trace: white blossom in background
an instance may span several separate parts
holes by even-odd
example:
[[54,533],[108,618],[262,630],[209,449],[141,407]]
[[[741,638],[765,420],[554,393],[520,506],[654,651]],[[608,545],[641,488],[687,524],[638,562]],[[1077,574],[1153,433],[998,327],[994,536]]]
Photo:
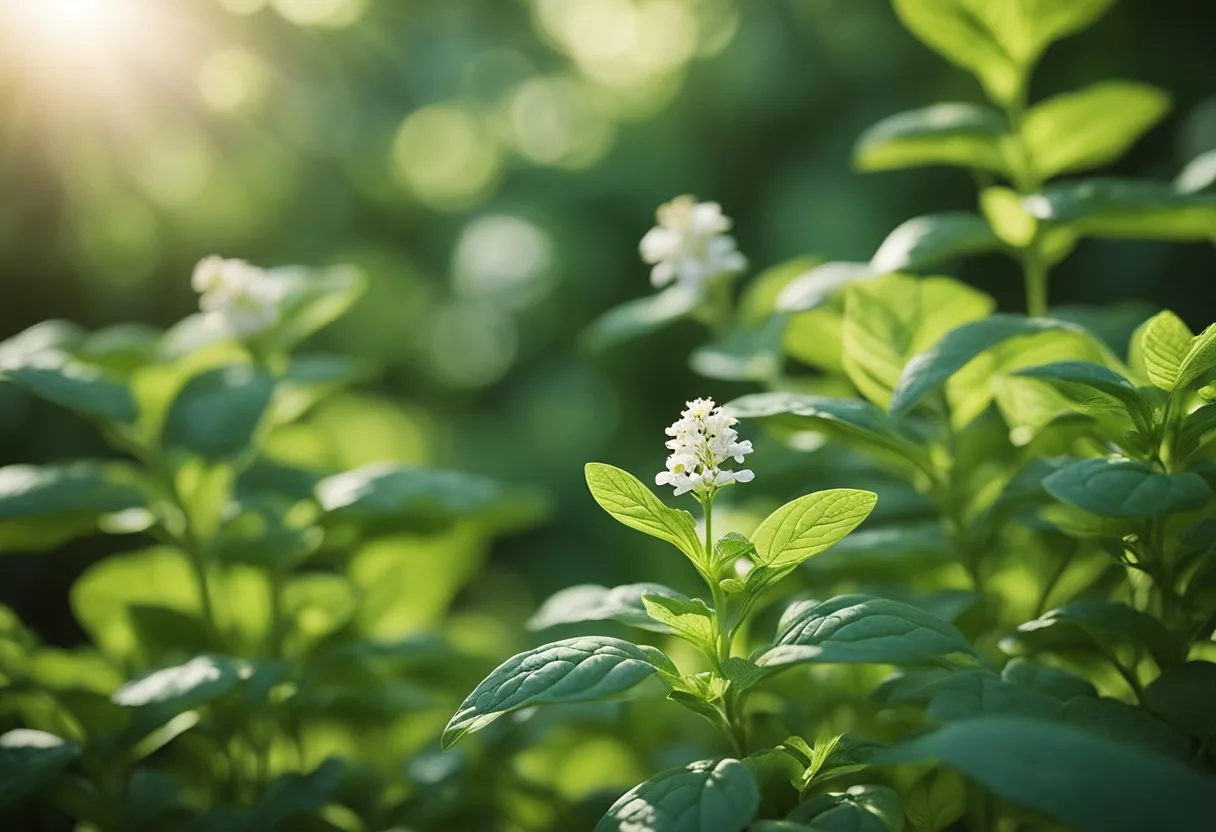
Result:
[[200,295],[200,309],[205,313],[208,325],[222,329],[237,337],[247,337],[255,335],[278,322],[281,314],[282,292],[275,282],[267,278],[265,271],[242,260],[210,256],[199,262],[193,273],[192,286]]
[[751,441],[739,441],[737,432],[733,427],[738,420],[727,414],[708,397],[686,402],[687,407],[681,414],[681,418],[665,430],[671,438],[665,445],[672,451],[666,462],[666,469],[655,476],[656,485],[672,485],[676,496],[691,492],[700,495],[710,495],[719,488],[734,482],[746,483],[754,480],[754,473],[747,469],[732,471],[721,467],[729,460],[742,464],[745,455],[753,451]]
[[744,271],[747,260],[737,249],[735,240],[727,233],[731,228],[731,220],[722,213],[721,206],[714,202],[697,202],[694,196],[683,195],[661,206],[656,213],[658,225],[648,231],[641,241],[639,248],[642,259],[652,265],[651,282],[657,289],[674,282],[699,290],[711,279]]

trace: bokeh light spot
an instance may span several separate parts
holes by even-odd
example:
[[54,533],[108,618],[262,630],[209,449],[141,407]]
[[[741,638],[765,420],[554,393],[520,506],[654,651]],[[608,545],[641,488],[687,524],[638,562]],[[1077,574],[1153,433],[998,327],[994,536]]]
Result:
[[199,71],[198,85],[201,97],[207,105],[218,112],[231,113],[249,109],[261,96],[265,86],[267,73],[263,64],[251,54],[240,48],[231,48],[214,53],[205,59]]
[[444,209],[459,209],[475,203],[488,194],[498,177],[500,170],[500,154],[482,119],[465,107],[453,104],[423,106],[403,122],[394,139],[392,151],[393,170],[399,182],[419,200],[433,207]]
[[517,90],[509,102],[508,115],[511,139],[518,153],[534,163],[572,168],[585,168],[599,162],[611,147],[616,130],[596,105],[593,90],[565,77],[529,80]]
[[350,26],[361,18],[367,7],[367,0],[271,0],[272,7],[284,18],[297,25],[336,28]]
[[465,227],[457,244],[453,267],[453,278],[456,289],[463,296],[513,308],[524,307],[546,293],[552,287],[553,267],[553,248],[548,234],[532,222],[514,215],[491,215],[474,220]]
[[456,388],[480,388],[499,380],[513,364],[518,350],[518,335],[514,321],[504,312],[489,304],[466,301],[456,301],[439,310],[431,320],[429,352],[429,368],[439,381]]

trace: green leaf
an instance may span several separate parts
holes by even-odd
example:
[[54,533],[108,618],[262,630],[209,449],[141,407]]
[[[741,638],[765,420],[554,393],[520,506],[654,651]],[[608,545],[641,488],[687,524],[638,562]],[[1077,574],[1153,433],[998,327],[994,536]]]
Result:
[[877,501],[877,495],[872,492],[852,489],[833,489],[803,496],[786,504],[769,515],[752,535],[752,542],[756,548],[756,562],[774,568],[796,565],[823,551],[847,535],[869,516]]
[[329,802],[333,794],[339,787],[344,769],[343,762],[335,758],[327,758],[315,769],[309,773],[291,772],[281,775],[268,787],[253,809],[248,827],[251,831],[275,829],[280,821],[292,815],[316,812]]
[[1094,734],[1116,742],[1136,744],[1152,752],[1184,761],[1189,761],[1192,755],[1187,737],[1182,733],[1143,709],[1111,698],[1082,697],[1065,703],[1062,714],[1064,721],[1082,728]]
[[946,212],[915,217],[901,224],[888,235],[870,261],[870,268],[876,274],[888,274],[904,271],[920,271],[960,257],[1001,250],[1002,243],[984,218],[968,212]]
[[201,707],[227,694],[252,674],[252,667],[246,662],[224,656],[198,656],[184,664],[159,670],[127,683],[113,694],[112,701],[121,706],[133,709],[132,728],[137,736],[142,736],[163,725],[181,713]]
[[282,299],[282,319],[268,335],[277,348],[285,352],[346,313],[362,295],[366,287],[366,279],[359,269],[344,264],[324,269],[311,269],[293,266],[282,267],[268,270],[264,278],[276,284]]
[[686,638],[696,645],[712,646],[714,642],[715,630],[712,610],[700,599],[682,599],[669,596],[647,594],[642,597],[642,602],[649,617],[658,623],[667,625],[672,631]]
[[1013,100],[1022,82],[1022,69],[1005,50],[990,29],[981,12],[966,0],[894,0],[893,5],[902,22],[920,40],[951,62],[975,74],[980,80],[990,97],[1001,103]]
[[894,692],[888,701],[892,704],[907,703],[921,703],[927,707],[927,714],[933,722],[941,724],[982,716],[1009,715],[1056,718],[1061,714],[1062,704],[1056,699],[1005,680],[985,669],[951,673],[946,676],[906,690]]
[[982,353],[1012,338],[1032,335],[1051,330],[1061,330],[1084,334],[1082,329],[1067,322],[1049,319],[1040,319],[1008,314],[994,314],[982,319],[953,328],[929,348],[911,358],[905,366],[892,393],[890,407],[891,413],[907,413],[927,395]]
[[6,807],[53,778],[80,754],[79,746],[52,734],[33,729],[15,729],[0,735],[0,808]]
[[1149,428],[1152,420],[1152,403],[1126,378],[1098,363],[1083,361],[1059,361],[1015,371],[1016,376],[1039,379],[1051,383],[1066,393],[1073,387],[1088,389],[1118,400],[1142,428]]
[[775,312],[803,312],[817,309],[827,303],[844,287],[853,282],[866,280],[876,276],[868,263],[828,262],[814,267],[792,279],[782,290],[775,301]]
[[247,365],[233,365],[207,371],[189,380],[170,406],[165,422],[163,440],[166,446],[181,448],[208,460],[221,460],[236,456],[250,446],[264,414],[269,406],[275,389],[274,379],[262,370]]
[[861,663],[894,664],[922,663],[958,653],[973,654],[972,648],[954,626],[916,607],[887,599],[851,594],[836,597],[824,602],[805,601],[793,604],[783,614],[774,645],[760,653],[755,662],[762,667],[775,668],[804,663]]
[[1106,165],[1119,159],[1146,132],[1163,118],[1170,108],[1170,97],[1165,91],[1147,84],[1129,81],[1111,80],[1096,83],[1078,91],[1055,96],[1037,104],[1027,111],[1022,123],[1022,137],[1037,175],[1045,180],[1063,173]]
[[919,778],[907,791],[904,801],[904,810],[915,832],[940,832],[961,818],[966,808],[966,784],[963,778],[956,773],[945,769],[932,769]]
[[644,595],[672,598],[681,601],[688,601],[687,596],[658,583],[636,583],[609,588],[593,584],[576,585],[562,590],[547,599],[525,625],[531,630],[540,630],[559,625],[591,621],[612,620],[642,629],[667,633],[672,632],[672,628],[649,617],[643,602]]
[[1032,242],[1038,225],[1037,220],[1027,212],[1023,205],[1021,196],[1013,189],[1001,186],[986,187],[981,191],[980,201],[984,216],[999,239],[1005,243],[1016,248],[1024,248]]
[[315,493],[328,522],[370,524],[378,530],[408,527],[412,524],[440,524],[488,511],[504,498],[503,488],[496,481],[475,474],[418,467],[396,462],[378,462],[325,478],[316,484]]
[[610,310],[594,321],[581,337],[583,342],[589,349],[600,350],[648,334],[689,316],[702,301],[701,294],[685,286],[675,285],[655,294],[635,299]]
[[1188,326],[1173,311],[1165,310],[1150,318],[1137,332],[1141,359],[1150,382],[1158,388],[1168,391],[1173,390],[1177,382],[1179,371],[1191,348],[1194,337]]
[[882,763],[919,763],[935,759],[975,780],[1010,801],[1041,812],[1079,832],[1142,832],[1147,829],[1197,829],[1216,812],[1216,788],[1210,779],[1183,764],[1067,726],[1035,719],[1006,716],[957,721],[888,751],[878,759]]
[[114,423],[129,424],[136,420],[138,413],[133,394],[127,386],[110,378],[97,366],[78,361],[63,353],[48,351],[0,361],[0,380],[9,381],[33,395],[83,415]]
[[698,566],[704,568],[706,557],[691,514],[685,511],[672,509],[663,504],[655,494],[641,482],[626,471],[607,464],[592,462],[585,466],[586,481],[593,498],[606,511],[624,525],[674,545]]
[[517,709],[536,705],[587,701],[614,695],[630,689],[655,673],[656,667],[639,647],[619,639],[604,637],[581,637],[555,642],[516,655],[498,667],[466,698],[443,732],[442,745],[448,749],[467,734],[481,729],[503,715]]
[[1194,339],[1189,350],[1179,367],[1176,385],[1178,389],[1186,390],[1198,380],[1216,371],[1216,324],[1208,327]]
[[1159,473],[1150,463],[1132,460],[1099,458],[1077,461],[1045,478],[1042,484],[1050,494],[1061,501],[1103,517],[1146,518],[1199,509],[1205,505],[1211,495],[1210,489],[1202,477],[1195,473],[1169,474]]
[[783,317],[775,315],[758,328],[734,330],[723,339],[696,348],[690,357],[690,367],[698,374],[707,378],[731,381],[765,381],[773,379],[779,374],[782,362],[782,341],[786,323]]
[[789,820],[808,824],[813,829],[823,832],[901,832],[903,824],[903,816],[898,795],[894,790],[883,786],[855,785],[842,792],[827,793],[817,796],[795,808],[788,816]]
[[954,165],[1002,174],[1007,173],[1007,164],[1002,150],[1001,139],[1006,130],[1006,122],[1002,114],[993,108],[973,104],[952,102],[935,104],[885,118],[865,131],[854,146],[854,164],[861,171],[878,171],[941,164]]
[[892,393],[902,381],[901,373],[906,375],[910,358],[925,350],[959,325],[982,318],[992,310],[993,302],[990,297],[951,278],[935,277],[921,279],[900,275],[891,275],[872,281],[850,285],[846,295],[843,343],[845,368],[849,378],[865,397],[884,408],[892,402]]
[[1045,665],[1035,665],[1021,658],[1015,658],[1008,663],[1002,671],[1001,678],[1006,681],[1052,697],[1061,701],[1066,701],[1080,697],[1097,697],[1097,692],[1093,684],[1083,677],[1062,668]]
[[759,790],[751,773],[740,761],[729,759],[701,761],[665,771],[630,790],[617,800],[595,827],[596,832],[743,832],[759,808]]
[[1102,600],[1077,600],[1051,610],[1017,628],[1017,642],[1035,647],[1051,649],[1078,644],[1103,648],[1115,642],[1129,643],[1145,648],[1160,661],[1164,661],[1175,652],[1173,636],[1156,618],[1122,603]]
[[1148,686],[1145,692],[1145,705],[1180,730],[1191,736],[1207,741],[1216,736],[1216,710],[1211,706],[1216,700],[1216,664],[1205,661],[1191,661],[1168,669]]
[[1026,198],[1026,210],[1042,221],[1067,227],[1085,236],[1140,239],[1205,240],[1216,234],[1216,194],[1184,194],[1168,183],[1105,178],[1083,180],[1048,186],[1040,194]]

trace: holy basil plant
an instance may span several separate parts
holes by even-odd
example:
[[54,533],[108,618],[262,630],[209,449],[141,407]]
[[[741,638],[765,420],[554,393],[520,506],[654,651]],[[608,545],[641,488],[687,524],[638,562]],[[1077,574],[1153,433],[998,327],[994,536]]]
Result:
[[137,324],[86,332],[65,322],[45,322],[0,344],[0,379],[92,422],[116,453],[112,456],[0,467],[0,551],[31,553],[99,532],[117,536],[119,551],[90,566],[71,588],[71,609],[92,644],[72,650],[43,646],[8,609],[0,609],[0,680],[4,722],[15,727],[0,736],[0,807],[35,799],[101,832],[161,829],[269,830],[285,818],[358,817],[371,828],[388,827],[425,808],[430,797],[401,787],[400,765],[426,746],[427,736],[406,737],[398,726],[447,702],[449,686],[465,686],[460,654],[436,638],[419,635],[479,565],[491,535],[529,521],[537,506],[525,493],[482,476],[386,461],[342,471],[297,464],[303,443],[322,449],[326,430],[309,417],[325,400],[368,376],[362,361],[300,348],[302,341],[344,313],[360,294],[363,279],[355,270],[258,269],[245,263],[210,258],[193,275],[203,311],[163,333]]
[[581,636],[545,644],[507,659],[475,688],[446,726],[442,741],[447,747],[519,710],[615,697],[653,679],[669,698],[719,729],[729,755],[694,761],[662,772],[619,797],[598,823],[596,830],[716,830],[737,832],[756,822],[755,828],[856,828],[857,823],[899,824],[902,812],[898,796],[885,785],[853,785],[839,792],[820,788],[838,776],[861,769],[881,748],[846,736],[823,737],[817,742],[785,733],[763,717],[772,704],[752,705],[758,699],[771,700],[770,682],[788,668],[815,665],[892,665],[977,672],[977,659],[971,646],[953,625],[919,606],[859,593],[789,603],[770,638],[757,643],[746,635],[759,610],[783,594],[783,580],[841,541],[871,514],[878,498],[870,491],[840,488],[800,496],[770,513],[750,535],[714,533],[714,501],[727,486],[752,481],[753,472],[726,468],[752,452],[751,441],[739,441],[735,419],[709,399],[697,399],[668,430],[670,456],[655,482],[694,497],[701,509],[700,523],[687,511],[671,508],[630,473],[602,462],[586,465],[586,482],[596,502],[621,524],[667,543],[687,559],[705,586],[705,597],[691,597],[659,584],[643,583],[612,588],[582,586],[563,591],[546,602],[534,621],[537,626],[608,619],[685,642],[695,648],[684,668],[655,645],[606,636]]

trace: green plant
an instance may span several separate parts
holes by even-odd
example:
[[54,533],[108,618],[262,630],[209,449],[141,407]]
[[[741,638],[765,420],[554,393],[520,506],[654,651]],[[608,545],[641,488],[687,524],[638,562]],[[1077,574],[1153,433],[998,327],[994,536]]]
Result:
[[2,610],[0,720],[17,727],[0,736],[0,804],[33,793],[48,807],[94,830],[268,829],[309,816],[314,828],[381,828],[406,816],[468,811],[403,783],[396,768],[424,747],[451,691],[467,684],[461,669],[467,658],[439,638],[413,633],[441,612],[463,581],[476,571],[490,536],[530,522],[539,506],[530,494],[480,476],[388,461],[336,472],[324,470],[325,428],[309,429],[309,415],[329,397],[368,376],[361,362],[344,356],[298,350],[299,343],[345,312],[362,290],[355,270],[261,269],[212,257],[194,275],[203,311],[163,333],[133,324],[87,333],[64,322],[46,322],[0,344],[0,378],[92,422],[119,456],[0,468],[0,551],[35,551],[99,531],[120,536],[133,550],[101,559],[72,586],[71,607],[93,646],[70,650],[42,646],[8,610]]

